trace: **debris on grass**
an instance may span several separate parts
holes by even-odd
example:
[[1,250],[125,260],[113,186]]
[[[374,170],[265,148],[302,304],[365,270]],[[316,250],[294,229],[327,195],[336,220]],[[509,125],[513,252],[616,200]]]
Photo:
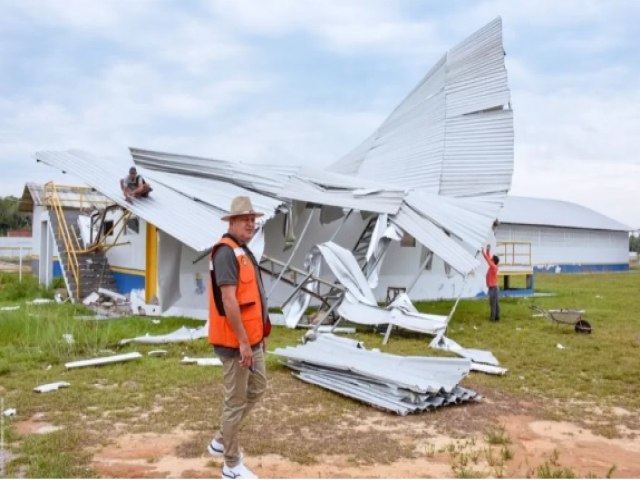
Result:
[[68,369],[102,365],[123,362],[140,359],[143,355],[138,352],[133,352],[129,353],[105,357],[101,357],[89,359],[70,362],[65,363],[64,366]]
[[381,409],[391,411],[401,415],[434,409],[443,406],[482,399],[475,391],[460,387],[459,382],[470,372],[471,362],[467,359],[414,356],[407,357],[368,350],[359,342],[329,334],[322,334],[302,345],[275,349],[272,353],[285,358],[284,365],[295,371],[294,375],[304,381],[361,401]]
[[212,357],[198,358],[185,356],[181,361],[182,364],[195,364],[199,366],[222,366],[222,361],[218,358]]
[[34,388],[34,391],[38,393],[45,393],[57,390],[61,388],[66,388],[70,387],[70,383],[62,381],[52,383],[44,384]]
[[167,350],[152,350],[147,353],[148,356],[157,357],[163,357],[167,355]]
[[197,329],[193,328],[188,328],[184,326],[177,330],[168,334],[160,335],[150,335],[147,333],[146,335],[129,339],[124,339],[119,341],[119,345],[125,345],[129,343],[156,344],[188,342],[208,337],[208,329],[206,325]]

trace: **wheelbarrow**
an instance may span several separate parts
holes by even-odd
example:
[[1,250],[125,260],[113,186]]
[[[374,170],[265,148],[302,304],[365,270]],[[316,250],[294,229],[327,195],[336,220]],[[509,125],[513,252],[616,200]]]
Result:
[[582,317],[584,310],[568,309],[553,309],[547,310],[541,307],[533,305],[529,308],[541,314],[556,324],[562,324],[573,325],[576,333],[581,333],[590,334],[592,330],[590,323]]

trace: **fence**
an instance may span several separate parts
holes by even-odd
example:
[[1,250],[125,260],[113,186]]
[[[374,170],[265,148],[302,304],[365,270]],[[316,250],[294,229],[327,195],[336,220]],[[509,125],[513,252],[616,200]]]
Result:
[[[29,238],[29,245],[19,244],[10,244],[7,242],[0,242],[0,271],[9,272],[18,272],[20,282],[22,279],[22,273],[31,273],[31,262],[34,257],[31,244],[31,240]],[[15,240],[15,238],[10,238],[10,240]]]

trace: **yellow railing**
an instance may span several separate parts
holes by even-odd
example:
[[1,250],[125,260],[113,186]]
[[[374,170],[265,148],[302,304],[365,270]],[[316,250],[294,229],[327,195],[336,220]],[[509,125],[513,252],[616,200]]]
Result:
[[58,230],[60,238],[63,241],[67,255],[66,258],[66,267],[69,274],[73,275],[76,286],[76,297],[80,299],[80,289],[79,266],[77,255],[77,251],[80,250],[80,245],[74,229],[72,236],[67,224],[61,202],[54,182],[47,182],[44,187],[45,199],[54,212],[58,222]]
[[[86,187],[74,185],[56,184],[53,182],[48,182],[45,186],[45,204],[51,205],[47,190],[47,185],[55,185],[56,192],[58,193],[58,199],[60,204],[64,203],[63,207],[69,207],[83,209],[93,206],[97,207],[106,206],[112,204],[113,202],[106,198],[102,199],[90,197],[99,195],[95,190],[90,187]],[[61,200],[60,194],[64,194],[65,198]]]
[[[98,248],[104,248],[105,252],[113,247],[125,244],[128,242],[122,243],[118,243],[119,238],[123,233],[125,229],[127,221],[131,214],[131,211],[125,211],[114,223],[108,231],[103,235],[101,239],[91,246],[89,250],[92,251]],[[106,239],[115,232],[119,225],[119,230],[115,235],[115,239],[111,243],[107,244]]]
[[531,251],[531,242],[498,241],[496,245],[496,254],[501,258],[501,265],[510,266],[532,266]]
[[[100,235],[96,241],[86,247],[82,246],[75,229],[68,226],[64,214],[63,207],[82,208],[89,206],[95,206],[100,203],[113,204],[110,200],[102,201],[91,200],[85,203],[83,193],[94,192],[89,187],[63,186],[63,193],[75,193],[78,197],[73,200],[65,199],[63,204],[60,198],[58,187],[54,182],[48,182],[44,187],[44,198],[45,202],[55,214],[58,221],[60,238],[64,244],[67,254],[67,269],[76,281],[77,298],[80,296],[80,274],[78,254],[89,253],[101,249],[105,251],[117,245],[122,245],[118,241],[126,226],[127,220],[131,215],[130,211],[125,211],[104,234]],[[114,240],[107,244],[107,238],[115,234]]]

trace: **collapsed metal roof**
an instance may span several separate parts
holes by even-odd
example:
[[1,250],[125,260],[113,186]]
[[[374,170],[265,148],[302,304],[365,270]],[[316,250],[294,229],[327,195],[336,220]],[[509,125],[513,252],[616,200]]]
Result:
[[153,181],[154,192],[145,200],[128,204],[123,201],[118,182],[123,173],[111,171],[109,163],[82,152],[38,152],[35,157],[40,161],[75,174],[116,202],[198,251],[209,248],[222,232],[224,225],[219,219],[228,207],[230,198],[239,194],[249,195],[258,207],[272,217],[280,204],[295,200],[383,214],[462,275],[466,275],[480,264],[474,254],[481,248],[509,188],[513,166],[513,121],[502,46],[501,19],[497,18],[446,54],[370,138],[326,171],[294,166],[257,165],[131,148],[134,163],[146,170],[141,173]]
[[[202,251],[210,247],[225,232],[224,225],[219,220],[220,216],[213,208],[189,198],[161,184],[153,184],[153,191],[149,197],[142,200],[135,200],[131,203],[125,201],[118,181],[127,174],[115,169],[114,163],[110,159],[93,155],[86,152],[73,151],[57,152],[45,151],[36,153],[36,160],[73,174],[118,204],[197,251]],[[142,176],[146,176],[144,171],[139,171]]]

